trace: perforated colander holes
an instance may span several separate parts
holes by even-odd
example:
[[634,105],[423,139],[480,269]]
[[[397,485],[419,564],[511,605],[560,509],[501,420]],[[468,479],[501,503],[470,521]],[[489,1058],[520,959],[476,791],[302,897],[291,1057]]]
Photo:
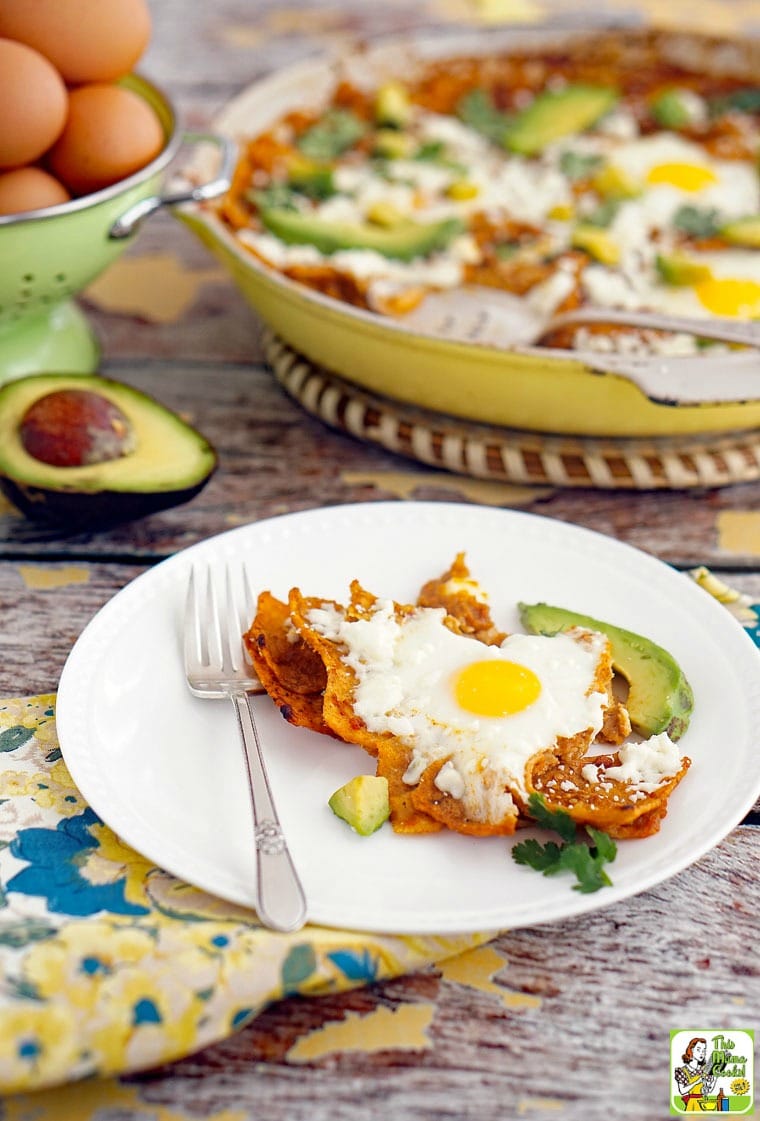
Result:
[[[53,305],[69,295],[71,289],[67,282],[67,275],[60,271],[43,285],[43,290],[35,296],[37,277],[34,273],[22,274],[18,297],[11,308],[7,309],[10,313],[7,317],[12,321],[20,320],[32,307]],[[0,306],[0,317],[7,310]]]

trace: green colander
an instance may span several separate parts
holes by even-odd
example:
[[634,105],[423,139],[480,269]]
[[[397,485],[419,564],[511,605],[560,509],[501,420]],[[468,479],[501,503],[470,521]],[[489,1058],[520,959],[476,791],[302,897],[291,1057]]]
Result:
[[[96,336],[73,298],[95,279],[133,240],[142,221],[158,207],[216,197],[228,187],[236,155],[235,145],[227,138],[203,133],[178,133],[175,114],[167,97],[145,79],[132,74],[122,82],[145,99],[155,110],[163,127],[167,143],[158,157],[137,173],[108,188],[59,206],[16,215],[0,216],[0,383],[31,373],[46,372],[92,373],[98,366],[100,351]],[[212,180],[176,193],[161,194],[162,174],[183,143],[210,143],[221,149],[220,168]]]

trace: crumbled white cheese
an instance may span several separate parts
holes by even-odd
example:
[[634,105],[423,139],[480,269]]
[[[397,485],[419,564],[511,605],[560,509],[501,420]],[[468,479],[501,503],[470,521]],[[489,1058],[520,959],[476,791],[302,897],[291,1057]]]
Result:
[[448,794],[457,799],[461,799],[465,792],[465,782],[462,776],[450,760],[441,767],[434,781],[435,786],[443,792]]
[[582,766],[581,773],[582,778],[588,783],[592,785],[598,783],[598,769],[592,762]]
[[652,793],[664,782],[678,773],[681,767],[681,759],[678,747],[670,738],[667,733],[663,732],[640,743],[628,743],[621,746],[619,750],[620,765],[606,768],[606,777],[631,784],[635,788],[646,793]]

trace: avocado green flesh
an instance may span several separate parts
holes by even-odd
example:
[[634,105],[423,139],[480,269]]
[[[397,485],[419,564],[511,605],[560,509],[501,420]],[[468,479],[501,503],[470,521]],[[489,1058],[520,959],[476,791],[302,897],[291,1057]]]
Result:
[[613,107],[619,98],[617,92],[610,87],[581,84],[572,84],[560,90],[544,90],[508,126],[504,142],[507,148],[519,154],[530,156],[540,152],[550,144],[566,136],[581,132],[591,127],[596,121]]
[[684,98],[684,93],[677,89],[670,89],[664,91],[656,98],[651,107],[652,115],[656,122],[665,129],[679,129],[689,125],[691,118],[688,105]]
[[387,257],[407,261],[444,249],[464,228],[459,219],[453,218],[427,224],[405,221],[393,227],[374,226],[369,224],[332,222],[307,213],[275,208],[263,208],[260,212],[261,221],[268,230],[287,244],[311,244],[327,256],[342,250],[360,249],[373,250]]
[[[94,375],[49,374],[24,377],[0,387],[0,488],[20,510],[33,519],[76,525],[127,520],[189,500],[205,485],[216,467],[217,455],[207,441],[181,418],[150,397],[129,386]],[[43,396],[62,389],[80,389],[103,395],[119,407],[128,419],[135,437],[134,451],[114,459],[81,467],[60,467],[47,464],[27,454],[20,437],[20,422],[31,405]]]
[[689,286],[709,278],[710,274],[709,268],[701,263],[688,257],[674,254],[658,254],[655,262],[658,274],[665,283],[672,286]]
[[533,634],[553,635],[572,627],[577,626],[605,634],[610,639],[613,668],[629,683],[629,693],[626,703],[633,728],[646,738],[666,731],[672,740],[678,740],[687,729],[693,709],[693,692],[678,663],[669,652],[645,637],[586,615],[543,603],[529,604],[520,603],[519,611],[522,624]]
[[381,776],[358,775],[340,788],[329,798],[328,805],[335,815],[345,821],[360,835],[367,836],[373,833],[388,819],[390,811],[387,779]]
[[731,244],[749,248],[760,248],[760,215],[735,220],[720,229],[720,234]]

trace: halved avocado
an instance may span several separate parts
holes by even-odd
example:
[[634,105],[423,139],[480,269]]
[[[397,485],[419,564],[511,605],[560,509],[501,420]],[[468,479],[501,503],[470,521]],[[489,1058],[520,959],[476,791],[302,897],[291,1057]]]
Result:
[[646,637],[591,617],[545,603],[529,604],[519,603],[521,623],[533,634],[553,635],[572,627],[578,626],[605,634],[610,639],[613,669],[629,683],[629,693],[626,703],[633,729],[647,737],[666,732],[674,742],[683,735],[689,724],[694,703],[693,692],[679,664],[670,653]]
[[287,244],[311,244],[327,256],[341,250],[364,249],[373,250],[386,257],[407,261],[444,249],[465,228],[458,218],[443,219],[437,222],[423,223],[407,220],[390,227],[368,224],[330,221],[308,213],[278,208],[263,208],[260,212],[261,221],[268,230]]
[[190,500],[203,488],[215,470],[218,456],[202,435],[155,399],[127,385],[95,375],[41,374],[17,379],[0,387],[0,488],[17,508],[30,518],[75,529],[101,526],[131,520]]
[[591,127],[617,103],[619,96],[614,88],[581,83],[576,83],[557,90],[547,89],[538,94],[532,102],[514,118],[507,128],[504,142],[506,147],[512,151],[527,156],[536,155],[550,144],[566,136],[582,132]]

